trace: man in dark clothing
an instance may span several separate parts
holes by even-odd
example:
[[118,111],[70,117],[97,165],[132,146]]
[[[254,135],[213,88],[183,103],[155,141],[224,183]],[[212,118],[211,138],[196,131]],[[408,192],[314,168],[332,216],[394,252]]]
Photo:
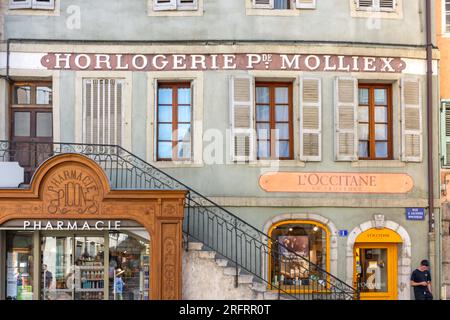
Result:
[[411,285],[414,289],[415,300],[433,300],[431,285],[431,275],[429,269],[429,264],[428,260],[422,260],[420,265],[418,269],[414,270],[411,276]]

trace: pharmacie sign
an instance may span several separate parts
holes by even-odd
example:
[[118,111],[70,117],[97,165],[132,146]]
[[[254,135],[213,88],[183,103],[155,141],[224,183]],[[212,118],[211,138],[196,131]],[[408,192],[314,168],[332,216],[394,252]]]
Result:
[[23,220],[23,230],[30,231],[93,231],[116,230],[120,230],[122,221],[106,221],[100,220],[96,221],[78,220],[74,221],[64,220],[54,220],[50,221],[34,220]]
[[54,70],[80,70],[103,71],[159,71],[238,70],[269,70],[339,72],[366,72],[401,73],[406,67],[406,62],[400,58],[392,57],[359,56],[339,55],[291,54],[266,53],[262,54],[247,53],[229,54],[125,54],[64,53],[47,53],[41,59],[41,63],[44,68]]
[[413,179],[407,174],[391,174],[369,173],[322,173],[286,172],[270,172],[261,176],[259,180],[260,187],[267,192],[291,192],[314,193],[406,193],[412,190],[414,183]]

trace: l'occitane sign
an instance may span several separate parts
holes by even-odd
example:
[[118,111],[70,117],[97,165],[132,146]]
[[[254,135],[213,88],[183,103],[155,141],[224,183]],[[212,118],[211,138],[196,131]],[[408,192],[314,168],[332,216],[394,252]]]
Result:
[[271,172],[261,176],[259,182],[261,188],[267,192],[287,192],[320,193],[406,193],[412,190],[414,183],[413,179],[407,174],[391,174],[369,173],[313,173],[291,172]]

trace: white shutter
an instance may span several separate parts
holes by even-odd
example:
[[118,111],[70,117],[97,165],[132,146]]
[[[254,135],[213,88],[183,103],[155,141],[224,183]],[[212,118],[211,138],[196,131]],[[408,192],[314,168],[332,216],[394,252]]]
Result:
[[316,7],[316,0],[296,0],[296,8],[301,9],[315,9]]
[[198,0],[177,0],[177,9],[180,10],[197,10],[198,8]]
[[358,144],[357,135],[357,126],[358,88],[358,83],[356,79],[351,77],[337,77],[335,83],[335,159],[338,161],[355,161],[358,159],[357,154],[357,148]]
[[153,6],[153,10],[157,11],[168,10],[176,10],[177,6],[177,0],[153,0],[154,5]]
[[32,0],[32,8],[35,9],[40,9],[53,10],[55,6],[55,4],[54,0]]
[[442,138],[443,136],[442,143],[442,149],[443,165],[447,167],[448,166],[450,166],[450,102],[446,101],[442,103],[441,117],[442,129]]
[[253,161],[255,157],[255,136],[254,132],[253,101],[253,78],[248,76],[237,76],[230,79],[230,108],[231,142],[231,155],[232,161],[240,162]]
[[18,9],[31,8],[32,6],[32,0],[9,0],[9,8],[12,9]]
[[379,0],[379,10],[382,11],[394,11],[396,7],[396,1],[394,0]]
[[99,144],[122,145],[122,124],[124,121],[123,114],[124,110],[123,105],[123,91],[124,81],[120,79],[85,79],[83,86],[83,142],[89,144]]
[[322,135],[321,137],[322,126],[321,119],[322,115],[321,80],[317,78],[300,78],[300,159],[304,161],[321,161],[321,155]]
[[274,7],[274,0],[252,0],[253,2],[253,6],[254,8],[263,9],[273,9]]
[[394,11],[396,7],[396,0],[357,0],[357,8],[361,10],[386,11]]
[[402,81],[402,89],[401,87],[402,97],[402,160],[406,162],[421,162],[422,160],[423,149],[422,134],[422,105],[421,84],[419,79],[413,78],[404,78]]

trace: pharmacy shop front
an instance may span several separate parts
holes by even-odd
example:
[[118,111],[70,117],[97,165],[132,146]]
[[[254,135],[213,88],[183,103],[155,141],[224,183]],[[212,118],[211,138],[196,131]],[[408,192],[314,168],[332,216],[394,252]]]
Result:
[[24,300],[38,299],[45,300],[149,300],[150,266],[150,237],[144,228],[130,221],[74,221],[62,220],[46,221],[12,220],[2,226],[5,248],[6,280],[5,299]]
[[0,299],[17,300],[130,300],[181,299],[181,275],[182,227],[185,191],[127,190],[111,190],[108,178],[97,164],[89,158],[75,154],[64,154],[50,158],[37,169],[28,188],[0,189]]

